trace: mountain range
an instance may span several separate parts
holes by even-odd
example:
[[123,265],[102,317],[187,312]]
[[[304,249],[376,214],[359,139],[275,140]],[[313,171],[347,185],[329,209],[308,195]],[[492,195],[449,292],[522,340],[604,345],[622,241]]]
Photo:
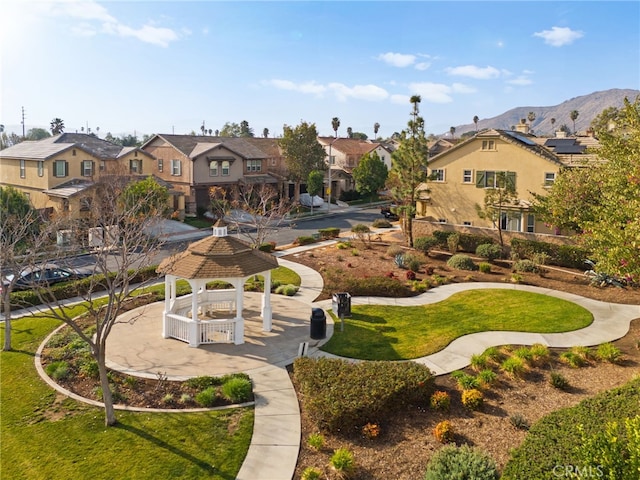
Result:
[[[529,112],[533,112],[537,118],[532,122],[527,122],[535,135],[551,135],[564,124],[573,132],[573,122],[570,117],[570,113],[574,110],[578,110],[578,117],[575,122],[575,130],[579,132],[584,131],[588,128],[594,118],[605,109],[611,107],[621,108],[625,97],[632,101],[640,94],[640,90],[628,89],[610,89],[572,98],[558,105],[543,107],[529,106],[517,107],[495,117],[479,120],[477,124],[477,130],[489,128],[504,129],[508,130],[519,124],[521,119],[527,119]],[[455,136],[459,138],[463,133],[476,130],[476,123],[455,126]],[[551,123],[551,118],[555,118],[555,124]],[[448,131],[444,136],[450,136]]]

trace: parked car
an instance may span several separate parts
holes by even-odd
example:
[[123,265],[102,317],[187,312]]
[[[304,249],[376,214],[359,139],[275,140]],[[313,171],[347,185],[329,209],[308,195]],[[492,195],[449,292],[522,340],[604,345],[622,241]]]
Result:
[[397,221],[400,217],[395,213],[395,209],[396,205],[392,204],[392,205],[381,206],[381,214],[387,219],[393,221]]
[[14,280],[13,290],[23,290],[43,285],[50,285],[62,282],[84,278],[91,275],[90,271],[72,268],[68,268],[52,263],[48,263],[37,266],[24,268],[18,275],[18,277],[14,282],[15,274],[8,275],[2,279],[2,288],[6,288]]

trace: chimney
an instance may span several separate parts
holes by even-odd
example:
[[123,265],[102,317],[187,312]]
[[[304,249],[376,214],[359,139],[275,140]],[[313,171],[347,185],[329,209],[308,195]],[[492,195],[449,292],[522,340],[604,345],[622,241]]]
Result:
[[566,138],[566,132],[562,130],[559,130],[555,132],[555,137],[558,138]]
[[526,122],[526,119],[521,119],[520,123],[516,126],[516,131],[520,133],[527,134],[529,133],[529,126]]

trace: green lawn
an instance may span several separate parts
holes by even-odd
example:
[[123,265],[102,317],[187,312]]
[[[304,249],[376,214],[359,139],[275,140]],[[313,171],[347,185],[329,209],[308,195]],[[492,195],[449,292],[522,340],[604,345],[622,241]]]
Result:
[[[154,479],[163,478],[198,479],[202,478],[226,480],[235,478],[248,450],[253,428],[253,408],[231,409],[219,412],[154,414],[148,413],[117,412],[119,423],[116,427],[105,427],[103,410],[59,396],[40,379],[34,367],[34,354],[41,341],[58,323],[49,319],[30,317],[12,321],[13,352],[0,352],[1,375],[0,390],[0,438],[2,446],[1,479],[69,479],[92,478]],[[0,341],[4,336],[4,323],[0,332]]]
[[455,339],[466,334],[491,330],[549,333],[572,331],[588,326],[593,320],[592,314],[576,304],[550,296],[520,291],[497,289],[482,289],[458,293],[443,301],[435,304],[411,307],[368,305],[352,306],[352,318],[345,318],[344,332],[340,331],[340,320],[333,316],[336,323],[333,336],[321,350],[345,357],[370,360],[402,360],[413,359],[440,351]]

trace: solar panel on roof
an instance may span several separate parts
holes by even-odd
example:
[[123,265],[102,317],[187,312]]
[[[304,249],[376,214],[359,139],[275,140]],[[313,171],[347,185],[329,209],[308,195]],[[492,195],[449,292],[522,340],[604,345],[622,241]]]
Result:
[[520,134],[513,131],[507,131],[503,132],[505,133],[513,138],[518,140],[528,145],[532,146],[536,146],[537,144],[528,138],[521,135]]
[[584,146],[573,144],[575,145],[561,145],[554,148],[554,152],[560,154],[578,154],[582,153],[585,149],[585,147]]
[[576,143],[575,139],[557,138],[550,138],[552,139],[547,139],[544,145],[548,147],[556,147],[564,145],[572,145]]

